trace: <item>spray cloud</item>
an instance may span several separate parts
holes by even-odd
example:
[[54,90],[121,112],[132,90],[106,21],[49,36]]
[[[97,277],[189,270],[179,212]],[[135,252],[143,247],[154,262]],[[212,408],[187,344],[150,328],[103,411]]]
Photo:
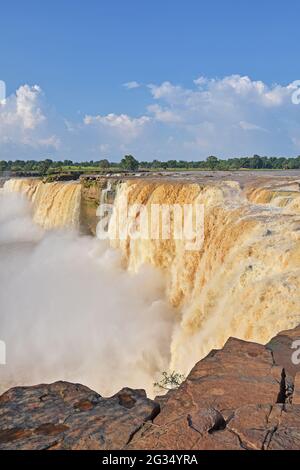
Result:
[[145,267],[135,274],[125,271],[121,266],[121,257],[119,252],[110,248],[104,241],[89,237],[79,237],[75,231],[57,230],[45,232],[32,221],[30,204],[20,194],[0,192],[0,339],[5,341],[7,352],[6,365],[0,365],[2,391],[14,385],[27,385],[63,379],[83,383],[104,395],[110,395],[124,386],[147,389],[148,393],[153,394],[152,387],[156,377],[168,367],[171,337],[175,315],[164,297],[164,279],[154,267]]

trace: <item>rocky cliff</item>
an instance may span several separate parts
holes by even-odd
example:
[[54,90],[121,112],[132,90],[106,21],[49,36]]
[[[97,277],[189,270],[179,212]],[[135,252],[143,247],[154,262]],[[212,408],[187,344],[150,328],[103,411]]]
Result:
[[281,332],[265,346],[230,338],[221,350],[213,350],[204,359],[197,363],[181,386],[162,397],[157,397],[154,401],[147,398],[144,391],[125,388],[111,398],[104,398],[83,385],[61,382],[48,385],[12,388],[0,397],[0,449],[170,449],[220,449],[253,450],[300,449],[300,367],[292,363],[292,342],[300,337],[300,326],[292,330]]

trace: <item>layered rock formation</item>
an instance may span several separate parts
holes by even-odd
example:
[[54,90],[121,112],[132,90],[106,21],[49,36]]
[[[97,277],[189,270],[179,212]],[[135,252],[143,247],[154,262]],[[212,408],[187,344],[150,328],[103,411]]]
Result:
[[138,449],[173,450],[222,449],[249,450],[300,449],[300,367],[292,363],[292,342],[300,337],[300,327],[293,330],[280,333],[265,346],[230,338],[221,350],[213,351],[205,358],[197,363],[187,378],[177,390],[173,390],[153,401],[148,399],[142,390],[123,389],[111,398],[104,398],[84,386],[65,382],[29,387],[17,387],[9,390],[0,397],[0,449]]
[[[87,233],[94,234],[98,219],[96,210],[100,202],[112,202],[120,214],[126,201],[129,205],[141,204],[150,209],[154,205],[205,205],[204,243],[201,249],[186,251],[181,240],[118,238],[111,240],[111,246],[120,249],[125,269],[137,271],[145,264],[151,264],[162,271],[167,283],[166,295],[174,310],[174,329],[170,346],[171,357],[170,368],[185,374],[201,358],[180,388],[151,403],[141,392],[126,390],[126,401],[118,398],[124,391],[111,398],[103,398],[85,387],[64,383],[27,388],[12,389],[1,397],[0,411],[1,429],[0,440],[2,448],[85,448],[208,449],[249,449],[299,448],[299,384],[298,367],[291,362],[291,341],[300,337],[299,329],[281,333],[270,341],[276,332],[299,325],[300,236],[299,216],[300,204],[299,177],[256,177],[246,174],[237,177],[227,174],[204,181],[204,177],[165,178],[85,179],[78,183],[43,183],[37,180],[10,180],[5,185],[5,189],[25,193],[32,202],[34,220],[45,228],[85,226]],[[119,223],[113,216],[108,227],[112,231]],[[265,346],[244,341],[270,342]],[[77,404],[82,400],[87,403],[83,409]],[[56,406],[62,411],[57,417]],[[233,336],[245,340],[227,339]]]

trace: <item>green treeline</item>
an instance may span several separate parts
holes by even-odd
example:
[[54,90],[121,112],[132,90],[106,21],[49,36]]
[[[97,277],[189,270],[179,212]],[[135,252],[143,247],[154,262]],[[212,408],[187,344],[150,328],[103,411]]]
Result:
[[31,160],[0,161],[0,172],[27,173],[42,175],[57,173],[78,171],[83,173],[92,171],[119,170],[135,171],[138,170],[192,170],[196,169],[223,170],[254,169],[300,169],[300,156],[295,158],[275,157],[270,157],[255,155],[252,157],[244,157],[224,159],[220,159],[214,156],[209,156],[206,160],[200,161],[171,160],[167,161],[163,161],[153,160],[152,162],[140,161],[140,162],[131,155],[127,155],[118,163],[114,162],[110,162],[106,159],[95,161],[74,162],[70,160],[58,161],[47,159],[39,161]]

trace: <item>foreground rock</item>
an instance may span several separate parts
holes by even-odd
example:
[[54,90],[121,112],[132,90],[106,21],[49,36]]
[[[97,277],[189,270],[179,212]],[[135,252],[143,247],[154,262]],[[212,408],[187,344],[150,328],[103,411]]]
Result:
[[300,327],[293,330],[280,333],[265,346],[230,338],[222,350],[212,352],[195,366],[183,384],[176,390],[170,392],[162,399],[158,397],[156,401],[148,400],[144,391],[124,389],[111,398],[104,398],[82,385],[60,382],[49,385],[13,388],[0,397],[0,449],[171,449],[175,450],[200,449],[263,449],[300,449],[300,367],[291,363],[292,347],[293,340],[300,339]]
[[[264,346],[230,338],[221,351],[213,351],[195,366],[186,380],[179,389],[170,393],[160,413],[155,420],[155,425],[147,424],[135,435],[130,445],[131,448],[180,449],[245,449],[300,448],[300,406],[292,405],[293,377],[286,375],[284,368],[274,361],[273,351]],[[290,357],[293,350],[289,349]]]
[[144,390],[136,390],[124,389],[111,398],[102,398],[96,393],[84,386],[65,382],[57,382],[50,385],[40,385],[32,387],[20,387],[14,388],[3,394],[0,399],[0,449],[115,449],[122,448],[128,444],[134,434],[141,426],[146,421],[154,418],[160,410],[158,404],[146,398]]

